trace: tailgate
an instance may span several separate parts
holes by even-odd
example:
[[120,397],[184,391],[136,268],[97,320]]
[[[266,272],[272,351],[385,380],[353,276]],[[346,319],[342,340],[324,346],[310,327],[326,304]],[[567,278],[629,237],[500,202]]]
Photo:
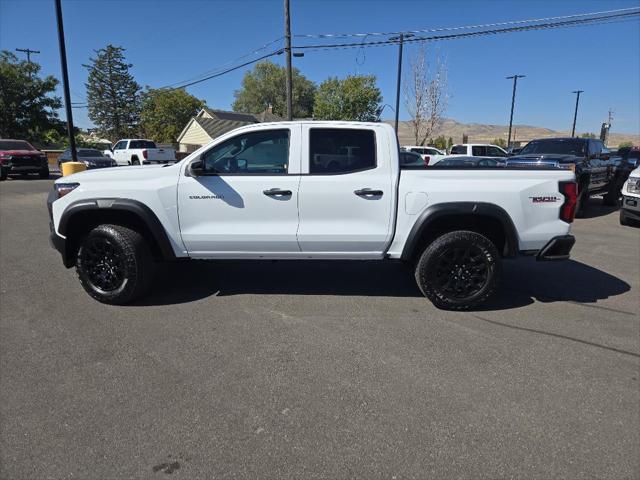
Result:
[[175,150],[171,148],[157,148],[155,149],[147,149],[147,161],[175,161]]

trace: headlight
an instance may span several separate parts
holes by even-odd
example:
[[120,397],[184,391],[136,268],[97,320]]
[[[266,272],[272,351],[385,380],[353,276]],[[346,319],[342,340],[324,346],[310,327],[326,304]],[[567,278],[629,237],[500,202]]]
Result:
[[630,178],[628,179],[627,188],[627,192],[636,194],[640,193],[640,178]]
[[79,186],[79,183],[55,183],[54,188],[58,195],[58,199],[66,195],[72,191]]

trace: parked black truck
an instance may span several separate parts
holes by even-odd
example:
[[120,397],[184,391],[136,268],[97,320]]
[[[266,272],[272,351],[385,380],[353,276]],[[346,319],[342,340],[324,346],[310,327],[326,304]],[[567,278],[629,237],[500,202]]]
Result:
[[518,155],[508,158],[507,165],[516,167],[537,165],[565,167],[575,171],[578,188],[578,203],[577,208],[578,214],[584,213],[591,195],[604,194],[603,200],[606,205],[616,205],[619,199],[622,186],[628,174],[620,169],[621,157],[612,156],[601,140],[597,139],[568,137],[566,138],[549,138],[532,140],[521,151]]

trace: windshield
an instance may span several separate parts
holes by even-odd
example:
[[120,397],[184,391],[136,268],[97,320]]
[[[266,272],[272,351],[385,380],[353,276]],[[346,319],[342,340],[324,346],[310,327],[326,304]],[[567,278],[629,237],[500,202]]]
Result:
[[551,139],[547,140],[535,140],[528,143],[520,152],[521,155],[530,154],[559,154],[579,156],[585,155],[585,148],[586,142],[576,139]]
[[35,148],[25,141],[15,140],[0,140],[0,150],[29,150],[33,151]]

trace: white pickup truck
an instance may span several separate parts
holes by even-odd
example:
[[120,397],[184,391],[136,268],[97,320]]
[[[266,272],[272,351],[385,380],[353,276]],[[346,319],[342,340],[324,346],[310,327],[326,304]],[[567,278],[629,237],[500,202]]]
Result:
[[501,158],[505,160],[508,154],[505,150],[498,146],[489,144],[456,144],[451,147],[449,156],[469,156],[486,157]]
[[[502,258],[525,254],[536,255],[539,260],[567,259],[575,238],[569,234],[576,203],[576,187],[573,171],[554,168],[444,169],[400,168],[398,141],[391,126],[379,123],[301,121],[249,125],[224,134],[176,164],[153,167],[130,167],[83,172],[58,179],[47,201],[51,220],[51,244],[61,253],[65,267],[75,266],[81,283],[90,296],[104,303],[124,304],[143,294],[152,280],[155,262],[180,259],[298,259],[401,260],[413,266],[418,287],[439,308],[461,310],[470,308],[487,299],[498,286]],[[312,160],[326,154],[334,160],[327,165]]]
[[121,139],[112,148],[104,151],[104,155],[114,159],[119,166],[136,165],[165,164],[176,161],[175,150],[171,148],[157,148],[155,142],[145,139]]

